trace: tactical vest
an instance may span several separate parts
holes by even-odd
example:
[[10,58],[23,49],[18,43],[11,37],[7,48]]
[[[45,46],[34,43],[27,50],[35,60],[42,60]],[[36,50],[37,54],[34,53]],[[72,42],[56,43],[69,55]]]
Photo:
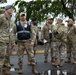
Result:
[[23,28],[20,22],[18,22],[16,23],[17,31],[17,39],[20,40],[26,40],[30,39],[30,35],[31,29],[30,28],[31,24],[30,26],[27,22],[27,27]]

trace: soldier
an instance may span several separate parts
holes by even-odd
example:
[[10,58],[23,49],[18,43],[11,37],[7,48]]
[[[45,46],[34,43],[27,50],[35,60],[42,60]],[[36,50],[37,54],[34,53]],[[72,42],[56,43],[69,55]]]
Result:
[[73,62],[75,65],[76,63],[76,26],[74,24],[73,20],[71,18],[66,21],[68,23],[68,27],[67,40],[67,58],[68,60],[64,62],[69,63],[71,62],[71,53],[72,53],[74,61]]
[[36,37],[36,33],[34,29],[31,29],[31,25],[28,24],[26,20],[26,14],[23,12],[21,12],[19,16],[20,22],[19,20],[13,28],[15,34],[16,33],[17,33],[17,37],[18,43],[17,41],[18,47],[18,62],[19,68],[18,73],[21,74],[23,73],[22,68],[22,64],[24,52],[26,50],[30,63],[31,64],[33,73],[38,73],[35,66],[35,61],[34,52],[33,48]]
[[[57,66],[59,65],[61,68],[63,66],[64,54],[63,54],[65,50],[66,44],[64,43],[68,40],[66,40],[67,26],[66,28],[65,26],[62,22],[62,19],[58,18],[57,21],[56,26],[55,24],[52,28],[52,43],[53,57],[54,58],[52,64],[52,65]],[[60,59],[60,63],[58,65],[58,57]]]
[[[46,42],[45,45],[44,58],[45,56],[44,63],[46,63],[48,62],[48,56],[49,46],[51,49],[51,44],[52,32],[52,24],[53,18],[49,17],[48,16],[47,22],[43,28],[41,34],[41,38],[43,42],[45,41]],[[51,56],[52,58],[52,53]]]
[[10,55],[11,49],[10,51],[11,47],[11,43],[12,44],[14,39],[11,39],[12,35],[11,36],[12,30],[12,26],[14,25],[12,21],[11,20],[12,15],[13,11],[13,6],[12,5],[9,5],[5,6],[5,13],[1,15],[0,16],[0,71],[2,74],[3,75],[13,75],[9,72],[8,71],[8,67],[10,67],[11,66],[10,61]]
[[[31,28],[32,32],[34,29],[36,33],[36,37],[34,47],[34,56],[36,53],[36,48],[37,44],[38,32],[37,21],[37,17],[36,19],[35,17],[31,19]],[[28,65],[30,65],[30,62],[28,57]],[[36,60],[35,63],[37,63]]]

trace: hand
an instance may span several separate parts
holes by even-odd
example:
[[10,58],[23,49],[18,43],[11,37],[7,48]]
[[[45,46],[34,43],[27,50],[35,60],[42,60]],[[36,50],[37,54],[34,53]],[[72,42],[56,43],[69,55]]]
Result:
[[41,39],[41,42],[44,42],[44,39]]
[[12,46],[13,48],[16,47],[15,41],[13,44],[12,42]]
[[34,42],[31,42],[31,46],[34,46]]

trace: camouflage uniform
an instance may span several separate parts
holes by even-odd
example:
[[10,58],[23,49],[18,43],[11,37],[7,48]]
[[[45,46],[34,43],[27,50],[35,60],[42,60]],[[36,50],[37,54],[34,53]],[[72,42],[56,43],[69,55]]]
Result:
[[[26,40],[19,40],[17,37],[18,43],[17,41],[18,47],[18,64],[21,70],[21,72],[18,73],[22,73],[22,63],[23,59],[24,52],[26,49],[27,55],[31,65],[33,66],[35,66],[35,62],[34,51],[33,46],[29,45],[32,43],[30,42],[35,42],[36,37],[36,33],[35,28],[34,30],[32,26],[29,27],[31,27],[30,30],[31,33],[29,34],[31,35],[30,39]],[[21,26],[22,24],[23,29],[27,27],[27,23],[25,19],[25,21],[21,21],[20,19]],[[15,35],[17,32],[17,27],[15,26],[13,27],[14,33]],[[35,68],[36,67],[34,67],[34,68]],[[36,71],[35,70],[35,72],[36,72]]]
[[[51,38],[49,34],[49,31],[52,31],[52,25],[50,23],[50,26],[47,22],[46,24],[43,28],[41,34],[41,39],[45,40],[44,39],[48,42],[46,43],[45,44],[45,49],[44,54],[46,60],[48,56],[49,47],[51,50]],[[52,52],[50,50],[51,54],[51,58],[52,56]],[[45,62],[45,61],[44,60],[44,62]]]
[[[35,37],[36,33],[34,29],[33,31],[31,28],[31,38],[28,40],[18,40],[17,38],[18,42],[18,52],[19,62],[17,63],[22,64],[23,54],[24,56],[24,53],[25,49],[28,54],[29,59],[30,57],[30,61],[32,61],[31,64],[34,64],[34,60],[35,60],[33,53],[34,53],[33,49],[34,48],[30,46],[31,41],[35,41],[36,35]],[[20,21],[21,23],[21,25],[25,26],[26,23],[27,25],[26,21],[24,22]],[[14,26],[13,31],[14,29],[14,33],[17,33],[16,26]]]
[[[38,34],[37,36],[38,32],[38,27],[35,25],[31,24],[31,30],[33,31],[34,30],[36,34],[36,37],[34,47],[33,46],[34,52],[34,57],[36,53],[37,39]],[[30,59],[28,55],[28,64],[30,64],[30,61],[29,63]],[[36,60],[35,61],[36,63]]]
[[72,53],[74,61],[75,61],[75,65],[76,63],[76,26],[72,25],[73,26],[68,26],[67,41],[67,57],[70,61],[71,59],[71,53]]
[[[14,36],[10,33],[12,33],[12,26],[14,25],[12,21],[4,14],[0,15],[0,72],[4,64],[6,67],[10,62],[10,57],[11,49],[11,45],[14,39],[11,37]],[[11,40],[11,38],[12,38],[12,39]]]
[[[57,66],[58,65],[57,61],[58,57],[61,61],[64,59],[64,54],[63,54],[65,50],[66,44],[65,43],[67,39],[66,37],[67,37],[66,33],[67,35],[67,27],[66,27],[62,24],[60,24],[63,22],[59,22],[61,23],[57,23],[55,26],[52,27],[52,33],[53,31],[52,36],[52,47],[53,53],[53,57],[55,60],[54,64]],[[61,64],[60,66],[62,66]],[[55,62],[56,62],[56,63],[55,64]]]
[[38,37],[38,27],[37,26],[32,24],[31,27],[32,32],[34,29],[36,33],[36,37],[34,47],[34,53],[36,53],[36,49]]

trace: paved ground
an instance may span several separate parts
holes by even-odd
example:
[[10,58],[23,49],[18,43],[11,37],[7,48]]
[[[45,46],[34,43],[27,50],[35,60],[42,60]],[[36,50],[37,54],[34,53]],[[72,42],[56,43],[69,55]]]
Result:
[[[51,61],[50,63],[51,57],[50,59],[50,54],[49,52],[48,59],[48,63],[44,63],[44,53],[43,55],[44,51],[44,46],[42,45],[38,46],[37,49],[36,54],[37,52],[36,57],[37,62],[36,66],[39,73],[38,75],[76,75],[76,65],[71,63],[64,63],[64,66],[62,67],[56,67],[52,66]],[[18,56],[17,58],[16,52],[17,50],[13,52],[14,56],[13,54],[10,58],[12,63],[14,63],[14,66],[10,69],[13,75],[18,75],[17,71],[19,70],[17,70],[18,66],[17,64],[18,60]],[[27,65],[27,55],[24,55],[23,62],[23,74],[20,75],[34,75],[31,70],[31,66]],[[65,58],[66,56],[66,52],[64,52]],[[23,53],[26,54],[26,53],[27,52]],[[66,61],[66,58],[65,59]],[[14,70],[13,71],[13,69],[14,69]],[[14,52],[15,52],[15,53],[14,53]]]
[[[37,65],[36,66],[39,73],[38,75],[76,75],[76,65],[75,65],[71,63],[65,63],[63,67],[55,67],[51,65],[50,58],[50,53],[48,59],[48,63],[44,63],[43,60],[44,62],[44,58],[43,54],[38,54],[36,55]],[[27,65],[27,57],[28,56],[24,55],[23,64],[23,74],[20,75],[34,75],[31,70],[31,66]],[[14,63],[14,67],[11,68],[16,68],[14,69],[18,68],[17,62],[18,60],[17,61],[18,57],[16,56],[11,56],[11,62]],[[10,71],[14,74],[12,75],[18,75],[17,70],[13,71]]]

